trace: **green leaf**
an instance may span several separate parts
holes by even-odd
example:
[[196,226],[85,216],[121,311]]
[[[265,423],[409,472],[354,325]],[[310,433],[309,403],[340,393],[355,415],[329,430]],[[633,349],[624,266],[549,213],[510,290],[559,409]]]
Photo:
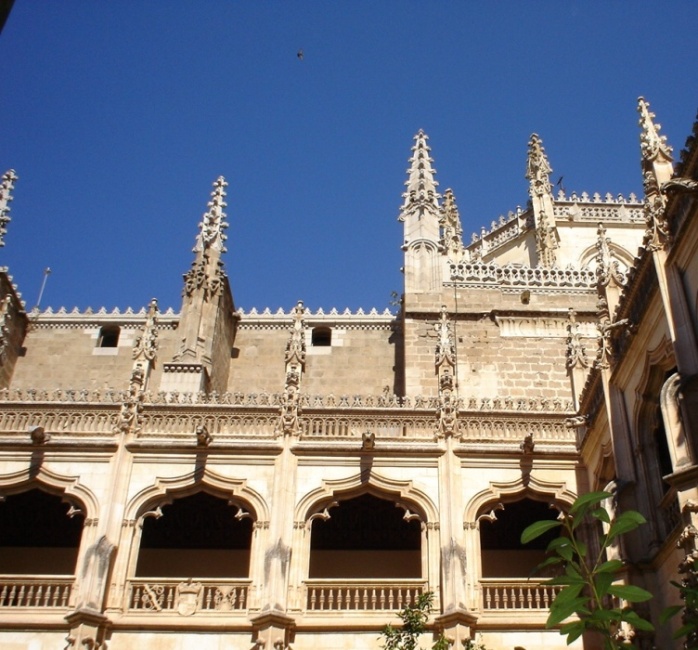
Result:
[[585,625],[583,621],[572,621],[574,622],[567,623],[561,626],[560,630],[560,634],[567,635],[566,643],[569,645],[572,643],[584,633],[585,629]]
[[567,602],[577,597],[584,586],[582,582],[581,584],[573,584],[568,586],[563,589],[556,595],[555,599],[551,605],[551,610],[556,607],[563,605]]
[[577,514],[580,510],[587,510],[590,506],[600,502],[607,498],[611,497],[612,493],[601,491],[588,493],[577,498],[570,509],[569,513],[573,515]]
[[550,579],[545,581],[544,584],[549,585],[563,585],[567,586],[576,585],[586,585],[586,581],[582,578],[566,575],[556,576]]
[[666,608],[661,612],[659,620],[661,624],[664,624],[672,618],[677,614],[682,611],[683,607],[679,605],[671,606]]
[[604,508],[599,508],[591,512],[591,516],[605,523],[610,524],[611,519],[606,509]]
[[597,572],[610,572],[615,573],[623,568],[624,564],[621,560],[610,560],[602,564],[597,568]]
[[561,521],[551,520],[543,520],[534,523],[527,527],[523,532],[521,536],[521,543],[526,544],[544,534],[545,532],[561,525]]
[[654,626],[650,622],[644,619],[631,609],[627,609],[622,612],[621,619],[622,620],[627,622],[637,629],[644,631],[654,631]]
[[552,603],[550,610],[550,614],[546,622],[546,628],[551,628],[558,624],[570,616],[575,613],[588,614],[588,609],[584,608],[588,600],[584,597],[577,597],[557,607],[556,608],[557,599]]
[[597,572],[594,582],[596,587],[597,594],[602,597],[606,595],[615,578],[614,574],[607,572]]
[[644,589],[633,585],[613,585],[608,588],[609,594],[622,598],[630,602],[643,602],[652,598],[652,594]]
[[556,549],[556,553],[563,558],[569,562],[573,561],[574,555],[574,549],[569,545],[561,545]]
[[544,569],[550,566],[559,564],[563,562],[562,558],[555,556],[551,556],[539,564],[533,569],[529,575],[529,578],[536,573],[540,573]]
[[546,549],[546,551],[555,551],[561,546],[569,546],[571,543],[570,538],[565,536],[561,536],[555,538],[551,540]]
[[609,540],[613,539],[619,535],[626,533],[635,529],[640,525],[646,523],[646,519],[638,512],[630,510],[619,515],[611,525],[607,536]]

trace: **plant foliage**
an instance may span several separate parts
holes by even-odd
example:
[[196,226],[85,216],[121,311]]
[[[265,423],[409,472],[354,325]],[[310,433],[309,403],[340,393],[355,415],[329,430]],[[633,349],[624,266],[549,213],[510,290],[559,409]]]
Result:
[[[622,535],[635,529],[646,521],[637,511],[627,510],[612,520],[607,510],[599,504],[612,495],[606,492],[594,492],[579,497],[567,513],[562,513],[559,519],[534,522],[522,532],[521,542],[525,544],[556,528],[560,528],[560,535],[551,541],[547,546],[548,557],[537,568],[557,567],[560,574],[544,583],[562,587],[551,604],[546,627],[560,626],[561,634],[566,635],[568,645],[588,631],[598,633],[603,640],[604,650],[630,649],[635,647],[624,632],[628,625],[637,630],[652,631],[654,626],[622,602],[635,603],[649,600],[653,596],[648,591],[632,585],[618,584],[619,572],[624,568],[621,560],[606,561],[606,550]],[[599,550],[594,558],[579,535],[580,524],[587,518],[603,523],[606,532],[599,540]],[[577,617],[570,621],[563,622],[573,616]]]
[[[413,603],[407,605],[397,614],[404,624],[399,628],[388,625],[383,628],[381,635],[386,642],[382,647],[386,650],[421,650],[418,644],[419,638],[427,629],[427,624],[433,601],[433,592],[427,592],[418,596],[417,600]],[[449,645],[443,634],[439,634],[438,638],[432,646],[430,650],[448,650]]]

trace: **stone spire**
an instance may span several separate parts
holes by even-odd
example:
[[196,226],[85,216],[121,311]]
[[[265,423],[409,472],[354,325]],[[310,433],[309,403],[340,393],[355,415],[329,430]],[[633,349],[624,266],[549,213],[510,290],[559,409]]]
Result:
[[441,209],[439,222],[441,229],[441,245],[449,257],[456,259],[460,258],[464,250],[462,239],[462,227],[459,213],[453,191],[448,188],[445,192]]
[[10,168],[2,177],[2,181],[0,184],[0,247],[4,245],[4,236],[7,232],[6,228],[6,224],[11,221],[9,214],[10,210],[9,204],[13,199],[11,192],[14,187],[14,183],[18,178],[14,170]]
[[661,125],[654,122],[655,114],[650,111],[649,103],[642,96],[638,100],[639,123],[641,130],[640,138],[642,159],[643,182],[645,197],[645,211],[646,225],[645,240],[650,251],[665,248],[670,242],[669,226],[665,217],[666,197],[661,191],[662,186],[670,180],[673,174],[673,167],[672,148],[667,144],[666,136],[660,135]]
[[222,392],[226,389],[230,355],[213,354],[216,350],[230,349],[235,335],[237,318],[234,313],[234,305],[221,257],[225,249],[225,230],[228,226],[224,210],[227,184],[222,175],[214,182],[207,210],[202,217],[194,248],[195,258],[190,269],[184,276],[184,286],[181,318],[178,328],[181,337],[179,348],[173,358],[173,363],[164,364],[164,369],[162,389],[195,392],[214,390]]
[[557,263],[555,251],[558,247],[558,237],[553,212],[553,197],[550,176],[552,169],[549,163],[540,137],[534,133],[531,137],[529,143],[526,177],[530,181],[529,193],[534,212],[536,243],[538,258],[538,264],[545,267],[552,267]]
[[204,214],[199,225],[200,230],[193,252],[214,251],[220,253],[227,252],[223,242],[228,238],[224,233],[228,226],[224,209],[227,205],[225,189],[228,185],[223,176],[219,176],[213,184],[213,190],[211,194],[211,199],[208,203],[208,209]]
[[415,142],[409,162],[408,177],[398,220],[404,223],[403,249],[405,253],[404,271],[405,275],[405,293],[408,298],[410,294],[437,291],[441,289],[441,271],[439,251],[440,245],[440,196],[436,189],[438,184],[434,177],[436,172],[432,166],[432,161],[426,135],[421,129],[414,137]]

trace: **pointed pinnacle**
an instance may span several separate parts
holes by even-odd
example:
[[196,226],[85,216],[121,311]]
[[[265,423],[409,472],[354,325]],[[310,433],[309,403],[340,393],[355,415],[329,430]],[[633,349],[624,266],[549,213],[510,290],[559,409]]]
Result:
[[194,252],[209,249],[226,252],[226,249],[223,243],[227,238],[223,231],[228,228],[228,224],[225,220],[226,216],[224,209],[227,205],[225,200],[226,194],[225,189],[228,185],[223,176],[219,176],[213,184],[213,190],[211,193],[211,200],[207,203],[208,210],[203,214],[202,219],[199,225],[200,231],[194,248]]
[[430,148],[427,143],[428,137],[421,128],[414,137],[415,143],[412,148],[412,155],[409,160],[410,166],[407,171],[408,179],[405,183],[407,190],[403,195],[404,200],[401,210],[400,220],[403,220],[406,212],[410,212],[420,207],[430,207],[436,210],[439,208],[438,201],[441,197],[436,190],[438,183],[434,178],[436,171],[432,166],[433,159],[429,156]]
[[667,143],[667,139],[665,135],[660,135],[661,125],[654,121],[655,115],[650,109],[650,104],[642,97],[638,97],[638,110],[640,117],[638,122],[641,129],[640,139],[642,156],[644,161],[653,161],[662,156],[666,161],[671,161],[673,149]]

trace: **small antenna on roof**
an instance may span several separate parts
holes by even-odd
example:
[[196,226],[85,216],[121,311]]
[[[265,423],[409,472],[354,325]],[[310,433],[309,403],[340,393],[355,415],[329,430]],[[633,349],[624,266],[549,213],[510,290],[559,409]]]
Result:
[[48,267],[46,267],[43,273],[43,279],[36,304],[32,311],[38,316],[39,311],[42,298],[44,292],[48,277],[52,270]]

